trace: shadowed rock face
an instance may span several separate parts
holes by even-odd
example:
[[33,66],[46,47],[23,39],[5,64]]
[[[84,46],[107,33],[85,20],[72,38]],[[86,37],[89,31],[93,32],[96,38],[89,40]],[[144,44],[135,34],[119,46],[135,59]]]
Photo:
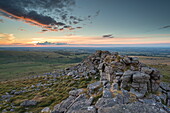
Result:
[[[73,76],[75,79],[83,77],[87,78],[90,76],[96,77],[100,77],[100,81],[90,84],[87,87],[86,92],[83,91],[83,89],[76,89],[69,92],[70,96],[65,100],[55,106],[52,113],[105,113],[103,112],[112,113],[170,113],[170,108],[166,107],[170,105],[170,93],[169,84],[165,83],[160,83],[160,78],[161,76],[158,70],[147,66],[139,62],[138,58],[134,57],[131,57],[120,55],[117,52],[111,53],[107,51],[97,51],[90,56],[81,63],[74,67],[65,70],[64,74],[65,72],[69,76]],[[103,94],[96,99],[98,94]],[[161,95],[155,95],[155,93],[159,93]]]

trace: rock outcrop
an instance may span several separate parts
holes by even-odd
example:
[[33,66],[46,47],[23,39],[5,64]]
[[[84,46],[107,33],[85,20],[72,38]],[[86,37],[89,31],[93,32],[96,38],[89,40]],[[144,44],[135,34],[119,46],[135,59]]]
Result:
[[107,51],[97,51],[96,53],[90,56],[81,63],[78,65],[74,67],[66,69],[66,72],[65,72],[68,76],[72,76],[76,78],[83,77],[93,76],[100,77],[101,81],[106,81],[113,82],[114,90],[115,88],[120,90],[122,89],[133,92],[135,94],[140,98],[144,97],[147,93],[153,93],[159,91],[159,87],[161,75],[160,75],[159,71],[154,68],[148,67],[144,64],[140,63],[137,57],[131,57],[120,55],[117,52],[111,53]]
[[65,100],[55,106],[52,112],[53,113],[105,113],[103,112],[112,113],[166,113],[170,113],[170,108],[167,107],[170,106],[170,84],[166,83],[160,83],[161,76],[158,70],[154,68],[149,67],[142,63],[135,57],[130,57],[118,54],[117,52],[111,53],[107,51],[97,51],[96,53],[90,56],[81,63],[74,67],[68,68],[63,72],[69,76],[72,76],[77,79],[83,77],[87,78],[91,76],[91,77],[100,78],[100,81],[90,84],[87,86],[86,90],[82,89],[75,89],[69,92],[70,96]]

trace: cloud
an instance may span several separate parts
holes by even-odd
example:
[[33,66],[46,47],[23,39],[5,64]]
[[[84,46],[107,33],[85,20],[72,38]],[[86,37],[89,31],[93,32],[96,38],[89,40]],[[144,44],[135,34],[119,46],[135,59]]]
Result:
[[144,33],[154,32],[160,30],[166,29],[170,28],[170,25],[165,25],[167,26],[164,26],[154,29],[143,32]]
[[164,26],[158,29],[163,29],[170,28],[170,25],[166,25],[168,26]]
[[113,38],[115,37],[111,34],[107,34],[109,35],[104,35],[101,37],[106,38]]
[[3,44],[12,43],[14,42],[16,37],[12,34],[0,33],[0,43],[5,43]]
[[0,23],[4,23],[3,19],[0,19]]
[[64,28],[71,28],[71,26],[64,26]]
[[21,31],[27,31],[24,29],[18,29]]
[[[19,21],[23,21],[32,25],[38,26],[48,30],[49,31],[60,31],[60,29],[65,29],[67,28],[63,26],[72,26],[70,27],[76,29],[76,26],[73,25],[78,24],[86,19],[75,16],[73,16],[71,12],[73,8],[76,4],[76,0],[1,0],[0,3],[0,15],[10,19],[18,20]],[[97,15],[100,13],[98,12],[97,11],[95,15]]]
[[36,32],[39,33],[44,33],[48,31],[47,29],[42,29],[41,32]]
[[97,11],[95,16],[98,16],[100,14],[100,10]]
[[69,33],[71,34],[66,34],[66,36],[77,36],[75,34]]
[[17,29],[20,31],[26,31],[24,28],[20,27]]
[[39,43],[39,42],[35,45],[54,45],[56,44],[46,41],[42,43]]
[[81,29],[83,27],[77,27],[77,29]]
[[38,45],[69,45],[66,43],[54,43],[46,41],[45,42],[39,43],[39,42],[35,44]]
[[66,43],[55,43],[55,45],[69,45]]

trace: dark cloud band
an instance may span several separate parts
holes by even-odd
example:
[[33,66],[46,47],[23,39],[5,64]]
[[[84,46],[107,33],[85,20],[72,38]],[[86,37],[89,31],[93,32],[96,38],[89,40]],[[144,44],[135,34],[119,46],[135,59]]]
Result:
[[113,38],[115,37],[111,34],[107,34],[109,35],[103,35],[103,38]]
[[[21,20],[31,24],[31,25],[35,25],[51,31],[57,31],[67,29],[72,30],[76,28],[78,28],[73,25],[78,24],[84,19],[71,15],[72,7],[75,6],[76,2],[75,0],[1,0],[0,3],[0,15],[6,17],[10,19]],[[65,27],[68,26],[70,27]]]
[[170,28],[170,25],[166,25],[168,26],[164,26],[158,29],[163,29]]
[[54,43],[46,41],[42,43],[38,43],[35,45],[69,45],[66,43]]

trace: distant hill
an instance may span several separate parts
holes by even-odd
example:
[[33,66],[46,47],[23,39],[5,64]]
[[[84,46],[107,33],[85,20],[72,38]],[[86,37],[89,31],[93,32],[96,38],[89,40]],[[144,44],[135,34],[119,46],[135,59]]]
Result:
[[0,64],[1,62],[0,69],[0,80],[5,80],[23,77],[40,74],[52,71],[55,69],[60,68],[66,67],[70,64],[81,62],[88,54],[84,53],[79,54],[81,53],[58,51],[0,51]]

